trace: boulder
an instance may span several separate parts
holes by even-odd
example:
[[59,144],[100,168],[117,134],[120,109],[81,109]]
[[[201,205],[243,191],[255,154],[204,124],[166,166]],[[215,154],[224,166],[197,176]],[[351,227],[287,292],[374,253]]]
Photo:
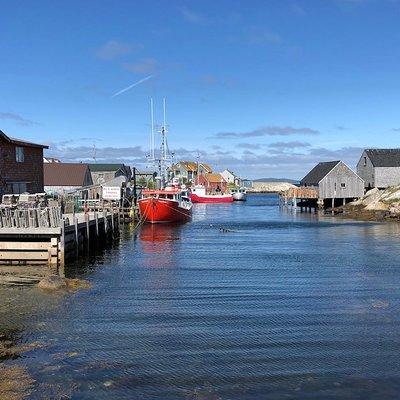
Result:
[[365,208],[365,210],[378,211],[388,211],[390,207],[388,204],[386,204],[380,200],[378,200],[368,204]]
[[370,190],[364,195],[364,197],[359,200],[360,204],[364,206],[367,206],[378,201],[379,200],[381,195],[381,191],[379,189],[375,188]]
[[41,280],[38,284],[38,287],[42,289],[49,290],[57,290],[66,289],[67,285],[65,281],[62,277],[55,275],[50,275]]

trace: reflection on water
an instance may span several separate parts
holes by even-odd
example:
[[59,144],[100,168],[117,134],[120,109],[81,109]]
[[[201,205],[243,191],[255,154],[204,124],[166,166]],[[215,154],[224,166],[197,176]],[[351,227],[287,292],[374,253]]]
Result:
[[13,340],[18,344],[44,343],[45,347],[32,348],[21,357],[3,361],[26,366],[38,384],[32,398],[117,399],[330,399],[399,398],[400,307],[399,278],[400,233],[398,224],[347,221],[339,218],[288,212],[279,209],[276,196],[251,194],[245,204],[195,205],[192,223],[181,225],[144,225],[135,234],[127,228],[120,243],[99,254],[93,254],[81,265],[70,266],[69,275],[79,274],[93,283],[93,289],[66,296],[44,294],[34,288],[13,290],[0,288],[0,320],[9,332],[17,332]]

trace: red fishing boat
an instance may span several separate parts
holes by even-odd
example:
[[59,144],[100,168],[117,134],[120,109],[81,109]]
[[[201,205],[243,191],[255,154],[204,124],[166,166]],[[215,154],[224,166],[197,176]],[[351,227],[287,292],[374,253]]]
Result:
[[224,194],[219,192],[206,194],[206,188],[202,185],[196,185],[191,189],[190,198],[193,203],[229,203],[233,202],[233,198],[232,194]]
[[159,154],[159,158],[156,157],[154,146],[154,136],[153,103],[151,98],[151,126],[150,153],[149,157],[151,162],[154,166],[158,165],[158,187],[161,189],[153,190],[147,189],[142,191],[142,196],[138,201],[138,205],[142,221],[152,223],[160,223],[185,222],[191,219],[193,205],[187,192],[186,187],[175,184],[167,185],[168,177],[167,163],[171,161],[171,157],[168,150],[167,140],[166,117],[166,103],[163,99],[164,121],[160,131],[161,137],[161,144]]
[[177,222],[188,222],[191,218],[193,205],[188,196],[186,191],[173,187],[167,187],[166,189],[154,190],[144,190],[142,193],[142,198],[138,200],[138,204],[141,217],[147,222],[154,223]]

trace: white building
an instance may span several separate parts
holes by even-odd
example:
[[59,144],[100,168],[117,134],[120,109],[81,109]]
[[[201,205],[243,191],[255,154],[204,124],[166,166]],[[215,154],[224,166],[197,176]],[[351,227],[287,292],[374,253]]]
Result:
[[237,184],[239,180],[239,178],[231,171],[227,169],[225,169],[221,174],[222,176],[228,184]]

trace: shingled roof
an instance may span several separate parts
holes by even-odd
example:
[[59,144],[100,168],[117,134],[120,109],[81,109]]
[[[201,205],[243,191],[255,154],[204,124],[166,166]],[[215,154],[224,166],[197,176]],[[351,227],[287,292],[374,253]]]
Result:
[[0,138],[4,140],[9,143],[16,144],[14,145],[21,146],[34,147],[39,148],[48,149],[48,146],[46,145],[39,144],[15,138],[12,138],[7,135],[2,131],[0,129]]
[[226,182],[224,178],[223,178],[221,174],[215,173],[208,173],[204,175],[204,176],[207,181],[211,183],[221,183]]
[[338,164],[342,161],[331,161],[329,162],[321,162],[314,167],[301,181],[301,186],[318,186],[319,182]]
[[368,157],[371,161],[374,167],[400,167],[400,149],[366,149],[365,151]]
[[89,164],[90,170],[93,172],[111,172],[116,171],[120,169],[124,171],[125,169],[125,165],[121,163],[117,164],[118,163],[109,163],[111,164],[105,163],[91,163],[93,164]]
[[[90,170],[88,164],[78,163],[43,163],[44,171],[44,186],[66,186],[77,187],[86,185],[85,179],[87,175]],[[89,177],[91,181],[91,179],[89,172]]]

